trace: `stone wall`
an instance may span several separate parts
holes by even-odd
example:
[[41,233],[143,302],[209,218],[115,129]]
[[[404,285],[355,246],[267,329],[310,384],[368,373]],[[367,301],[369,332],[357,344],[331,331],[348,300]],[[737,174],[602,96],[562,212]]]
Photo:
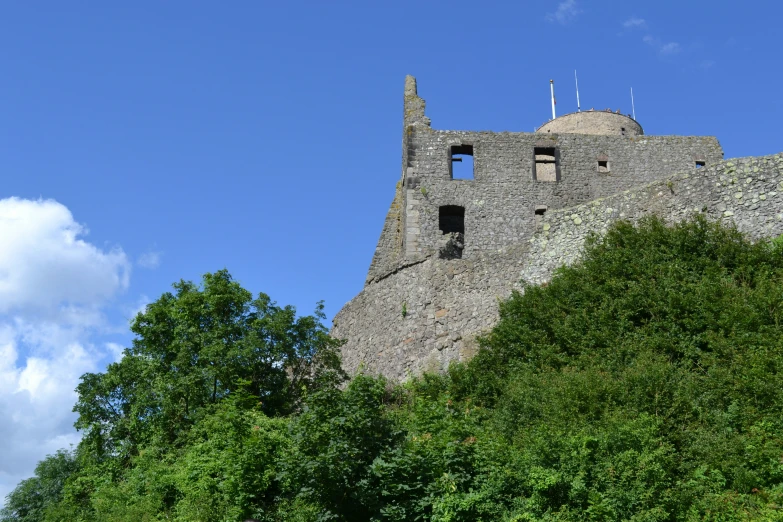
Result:
[[410,165],[414,160],[416,152],[411,137],[416,129],[430,129],[430,120],[425,114],[426,102],[418,96],[416,78],[406,75],[405,82],[403,110],[402,167],[401,181],[397,184],[395,195],[385,221],[366,279],[366,284],[374,280],[398,269],[399,265],[404,262],[404,226],[407,200],[401,186],[409,172],[413,170]]
[[583,205],[547,214],[541,221],[535,235],[531,238],[525,267],[521,274],[522,279],[533,284],[539,284],[549,279],[556,268],[565,264],[572,264],[579,258],[584,241],[589,233],[603,234],[611,223],[619,219],[633,221],[653,213],[662,217],[669,222],[677,222],[695,214],[702,214],[711,219],[731,223],[754,239],[783,235],[783,154],[770,156],[742,158],[721,162],[713,167],[677,173],[664,179]]
[[395,192],[395,196],[386,217],[380,238],[377,246],[368,272],[367,279],[368,283],[373,278],[375,274],[387,274],[393,271],[397,268],[402,257],[402,246],[403,208],[404,200],[401,183],[398,183]]
[[398,380],[419,372],[444,370],[450,362],[469,359],[476,351],[475,336],[496,323],[498,300],[507,298],[514,288],[521,289],[521,281],[537,284],[549,280],[557,267],[578,261],[586,237],[591,233],[603,234],[611,223],[619,219],[636,220],[653,212],[674,223],[696,213],[735,225],[753,238],[772,237],[783,234],[783,153],[773,156],[735,159],[700,169],[691,169],[612,196],[546,214],[541,220],[533,236],[524,242],[504,247],[495,252],[483,252],[470,259],[446,260],[430,257],[412,263],[370,284],[335,316],[333,335],[349,341],[343,348],[344,366],[351,374],[360,368]]
[[[434,255],[439,239],[438,208],[447,204],[465,207],[465,258],[470,259],[482,252],[494,251],[530,237],[535,229],[535,209],[546,206],[546,212],[579,204],[658,179],[677,170],[696,170],[695,158],[702,158],[709,164],[722,159],[722,151],[716,139],[711,137],[647,136],[632,138],[618,136],[552,135],[546,139],[531,133],[505,133],[438,131],[428,128],[414,130],[411,139],[415,156],[404,183],[407,213],[403,217],[405,252],[408,260]],[[471,144],[474,151],[474,180],[456,180],[449,176],[449,146]],[[534,180],[534,151],[536,147],[555,148],[558,159],[558,182]],[[598,172],[598,158],[608,161],[609,172]]]
[[431,257],[403,266],[398,270],[369,284],[336,315],[333,321],[332,336],[348,340],[342,350],[343,366],[350,374],[362,368],[371,373],[380,373],[391,379],[400,380],[423,371],[437,371],[445,369],[451,361],[468,359],[475,353],[475,336],[493,325],[496,319],[498,300],[508,296],[523,267],[527,245],[516,245],[500,252],[480,254],[472,260],[459,259],[447,260]]

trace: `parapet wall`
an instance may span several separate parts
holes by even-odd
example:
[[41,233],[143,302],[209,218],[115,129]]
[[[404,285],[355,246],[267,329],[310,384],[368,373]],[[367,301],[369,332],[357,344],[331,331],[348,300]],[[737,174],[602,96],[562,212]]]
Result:
[[469,259],[445,260],[430,256],[398,265],[397,269],[375,279],[336,315],[332,335],[348,340],[343,349],[343,365],[352,374],[362,367],[370,373],[379,373],[396,380],[425,371],[443,370],[450,362],[470,358],[476,351],[475,336],[496,323],[498,300],[507,298],[513,288],[521,289],[521,280],[537,284],[548,280],[557,267],[578,261],[586,237],[591,233],[603,233],[612,222],[621,219],[635,220],[654,212],[672,223],[699,212],[711,219],[732,223],[753,238],[772,237],[783,233],[783,153],[773,156],[735,159],[699,169],[689,169],[617,194],[573,207],[547,213],[526,239],[494,250],[477,252]]

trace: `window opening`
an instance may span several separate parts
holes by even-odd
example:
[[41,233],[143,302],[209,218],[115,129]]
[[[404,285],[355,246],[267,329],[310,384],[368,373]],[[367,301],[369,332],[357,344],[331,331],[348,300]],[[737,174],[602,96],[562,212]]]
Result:
[[609,171],[609,164],[608,160],[598,160],[598,167],[597,169],[599,173],[608,173]]
[[451,179],[474,179],[474,169],[473,146],[463,144],[450,147],[449,163],[450,175]]
[[695,163],[696,168],[700,168],[705,166],[706,164],[706,162],[705,161],[701,161],[697,160]]
[[465,212],[464,207],[452,205],[447,205],[439,207],[439,228],[442,234],[438,242],[439,256],[442,259],[457,259],[462,258],[464,247],[464,216]]
[[558,174],[556,150],[554,147],[534,147],[534,179],[541,181],[554,182],[558,180]]

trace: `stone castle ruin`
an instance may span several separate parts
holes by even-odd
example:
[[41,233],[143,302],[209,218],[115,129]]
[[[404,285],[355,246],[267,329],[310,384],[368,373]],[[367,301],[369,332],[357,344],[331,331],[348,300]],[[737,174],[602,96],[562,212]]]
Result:
[[[653,212],[672,222],[696,213],[732,222],[755,238],[783,234],[783,155],[723,161],[723,150],[715,137],[673,136],[648,136],[632,117],[609,111],[584,111],[557,117],[531,133],[452,131],[432,129],[414,78],[408,75],[405,82],[403,128],[402,173],[362,291],[335,316],[332,336],[347,340],[343,348],[343,365],[350,374],[362,370],[397,380],[425,371],[442,371],[452,361],[469,359],[477,349],[475,337],[496,323],[499,303],[524,281],[534,283],[546,282],[557,267],[577,260],[585,237],[591,232],[602,233],[614,219],[635,219]],[[472,179],[454,179],[454,162],[473,159]]]

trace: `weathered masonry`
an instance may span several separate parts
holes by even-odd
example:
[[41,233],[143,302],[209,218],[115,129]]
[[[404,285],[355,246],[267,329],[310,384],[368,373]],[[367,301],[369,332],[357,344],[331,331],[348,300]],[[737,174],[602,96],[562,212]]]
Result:
[[[607,111],[585,111],[561,116],[541,126],[535,133],[447,131],[433,129],[425,113],[425,101],[418,96],[415,78],[408,76],[405,83],[403,125],[402,174],[362,291],[335,316],[333,335],[348,340],[343,349],[344,366],[350,373],[362,368],[397,379],[426,370],[442,370],[449,362],[472,356],[475,335],[493,325],[497,317],[497,299],[506,297],[534,260],[529,257],[534,238],[539,238],[551,214],[659,180],[676,172],[701,173],[722,160],[723,152],[715,137],[645,136],[642,127],[629,116]],[[454,179],[454,163],[472,158],[473,173],[465,179]],[[534,255],[547,255],[539,248]]]

